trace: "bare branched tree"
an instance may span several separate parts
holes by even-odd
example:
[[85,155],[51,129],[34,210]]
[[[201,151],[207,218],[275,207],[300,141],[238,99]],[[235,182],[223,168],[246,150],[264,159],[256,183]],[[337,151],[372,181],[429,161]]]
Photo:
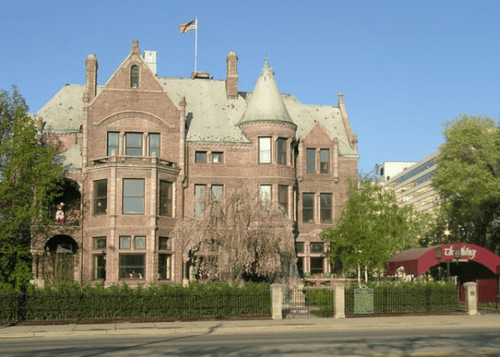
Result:
[[281,209],[243,189],[226,192],[224,197],[211,197],[201,204],[204,208],[203,212],[194,218],[181,221],[176,227],[172,235],[178,242],[186,255],[189,250],[194,254],[194,269],[201,272],[208,279],[232,282],[241,279],[244,275],[261,277],[273,281],[289,277],[296,262],[292,226],[292,222]]

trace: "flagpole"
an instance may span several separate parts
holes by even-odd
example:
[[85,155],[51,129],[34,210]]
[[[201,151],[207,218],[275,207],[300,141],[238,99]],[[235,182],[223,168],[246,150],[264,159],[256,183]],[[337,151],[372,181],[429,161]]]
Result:
[[195,56],[194,69],[195,74],[197,70],[197,37],[198,19],[196,15],[195,22],[196,26],[195,27]]

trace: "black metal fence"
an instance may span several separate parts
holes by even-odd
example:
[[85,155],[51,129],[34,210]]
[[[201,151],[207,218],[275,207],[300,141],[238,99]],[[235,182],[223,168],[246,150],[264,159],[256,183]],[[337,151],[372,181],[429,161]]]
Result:
[[0,292],[0,322],[30,322],[44,321],[59,322],[135,320],[163,321],[183,319],[227,318],[234,316],[241,318],[269,318],[271,314],[271,298],[269,284],[264,287],[255,289],[239,289],[235,288],[219,289],[195,289],[183,288],[169,289],[165,291],[157,290],[139,290],[111,291],[107,289],[88,290],[79,292],[67,291],[34,290],[26,293],[12,292]]
[[283,300],[282,304],[283,308],[283,315],[285,318],[316,317],[333,317],[334,313],[334,289],[330,286],[324,286],[320,288],[306,287],[294,287],[285,287],[283,293]]

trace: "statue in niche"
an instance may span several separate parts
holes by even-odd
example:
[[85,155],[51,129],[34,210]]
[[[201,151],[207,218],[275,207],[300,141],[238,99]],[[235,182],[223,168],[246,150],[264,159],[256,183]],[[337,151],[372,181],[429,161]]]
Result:
[[64,211],[63,212],[64,203],[60,202],[56,207],[56,212],[54,221],[55,223],[59,223],[59,225],[63,224],[65,220]]

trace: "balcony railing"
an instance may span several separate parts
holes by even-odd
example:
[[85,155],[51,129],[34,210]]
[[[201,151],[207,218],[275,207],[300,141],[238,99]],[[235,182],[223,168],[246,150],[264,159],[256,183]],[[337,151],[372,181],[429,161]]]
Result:
[[126,155],[122,156],[108,156],[100,158],[92,159],[90,164],[93,166],[98,166],[107,165],[113,163],[122,163],[138,165],[159,165],[164,167],[177,168],[176,163],[168,161],[169,160],[160,159],[154,156],[133,156]]

